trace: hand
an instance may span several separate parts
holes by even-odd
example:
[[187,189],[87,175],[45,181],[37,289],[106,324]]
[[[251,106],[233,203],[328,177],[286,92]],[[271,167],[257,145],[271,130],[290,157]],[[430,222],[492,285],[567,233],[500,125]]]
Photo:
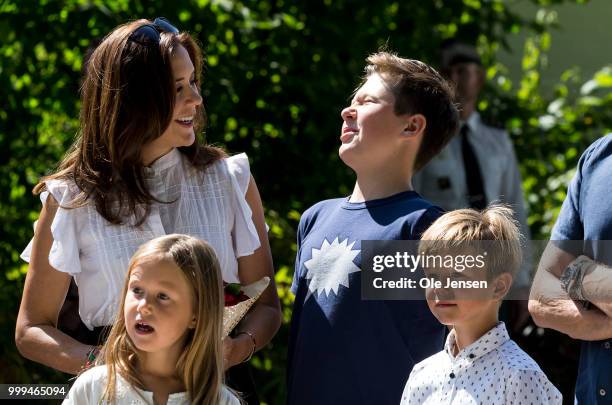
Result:
[[228,336],[222,339],[223,363],[223,370],[226,371],[231,367],[236,364],[231,361],[233,352],[235,352],[235,344],[234,339]]
[[253,341],[249,335],[244,333],[240,333],[233,338],[228,336],[222,340],[223,348],[223,366],[225,371],[230,368],[247,360],[251,356],[253,348]]

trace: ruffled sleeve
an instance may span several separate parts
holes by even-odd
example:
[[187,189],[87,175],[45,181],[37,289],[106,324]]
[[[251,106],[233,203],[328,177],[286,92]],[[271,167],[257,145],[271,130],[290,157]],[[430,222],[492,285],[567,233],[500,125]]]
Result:
[[[51,226],[53,241],[49,255],[49,262],[51,266],[60,271],[68,273],[73,275],[77,273],[81,272],[81,268],[77,236],[76,209],[65,209],[61,206],[69,206],[75,194],[66,182],[58,180],[51,180],[46,182],[47,191],[42,192],[39,197],[44,205],[50,192],[60,205],[57,210]],[[29,263],[31,257],[33,242],[33,238],[20,256],[25,261]],[[36,227],[37,220],[34,224],[34,230]]]
[[242,153],[226,159],[227,165],[231,180],[234,194],[235,222],[232,234],[236,257],[247,256],[253,254],[256,249],[260,247],[260,240],[252,218],[252,212],[245,198],[250,180],[250,171],[248,158],[246,154]]

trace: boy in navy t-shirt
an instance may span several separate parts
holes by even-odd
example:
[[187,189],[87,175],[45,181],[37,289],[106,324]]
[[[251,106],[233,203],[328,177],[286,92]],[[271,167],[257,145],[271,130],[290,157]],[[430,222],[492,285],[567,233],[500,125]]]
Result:
[[415,240],[442,212],[411,189],[411,175],[439,152],[457,131],[458,114],[450,87],[434,69],[419,61],[400,58],[392,54],[381,52],[368,56],[365,76],[350,105],[342,111],[340,158],[358,175],[351,197],[323,201],[308,209],[302,216],[298,230],[298,250],[292,291],[296,295],[290,334],[288,374],[288,404],[399,404],[404,384],[414,364],[443,349],[445,331],[429,311],[425,301],[367,301],[361,299],[361,240]]

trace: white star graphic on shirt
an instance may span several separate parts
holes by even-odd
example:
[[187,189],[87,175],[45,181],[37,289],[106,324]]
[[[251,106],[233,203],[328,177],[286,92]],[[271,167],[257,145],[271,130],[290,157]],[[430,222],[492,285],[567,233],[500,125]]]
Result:
[[307,270],[306,279],[310,280],[309,287],[310,292],[318,294],[325,293],[328,297],[333,291],[337,296],[340,284],[349,289],[349,274],[360,271],[360,268],[353,263],[353,259],[359,254],[360,250],[352,250],[355,241],[348,245],[348,238],[340,242],[338,237],[330,244],[325,238],[320,249],[312,248],[312,258],[303,264]]

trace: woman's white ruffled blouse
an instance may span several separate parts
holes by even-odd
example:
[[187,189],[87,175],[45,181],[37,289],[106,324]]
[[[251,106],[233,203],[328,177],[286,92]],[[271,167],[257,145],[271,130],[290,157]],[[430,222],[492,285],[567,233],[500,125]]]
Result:
[[[156,237],[173,233],[187,234],[206,241],[215,249],[221,265],[224,280],[228,282],[239,282],[237,257],[251,255],[261,244],[245,196],[250,180],[248,157],[244,153],[218,161],[204,170],[196,170],[176,148],[145,169],[146,182],[152,195],[169,204],[153,203],[150,214],[140,228],[129,224],[113,225],[100,216],[93,205],[89,204],[82,207],[71,209],[58,208],[51,227],[54,240],[49,255],[49,262],[55,269],[73,275],[79,289],[79,312],[84,324],[89,328],[111,324],[117,310],[122,289],[130,258],[140,245]],[[68,206],[78,191],[72,182],[52,180],[46,183],[48,191],[41,193],[43,204],[50,192],[62,206]],[[31,241],[20,257],[29,262],[32,246]]]

